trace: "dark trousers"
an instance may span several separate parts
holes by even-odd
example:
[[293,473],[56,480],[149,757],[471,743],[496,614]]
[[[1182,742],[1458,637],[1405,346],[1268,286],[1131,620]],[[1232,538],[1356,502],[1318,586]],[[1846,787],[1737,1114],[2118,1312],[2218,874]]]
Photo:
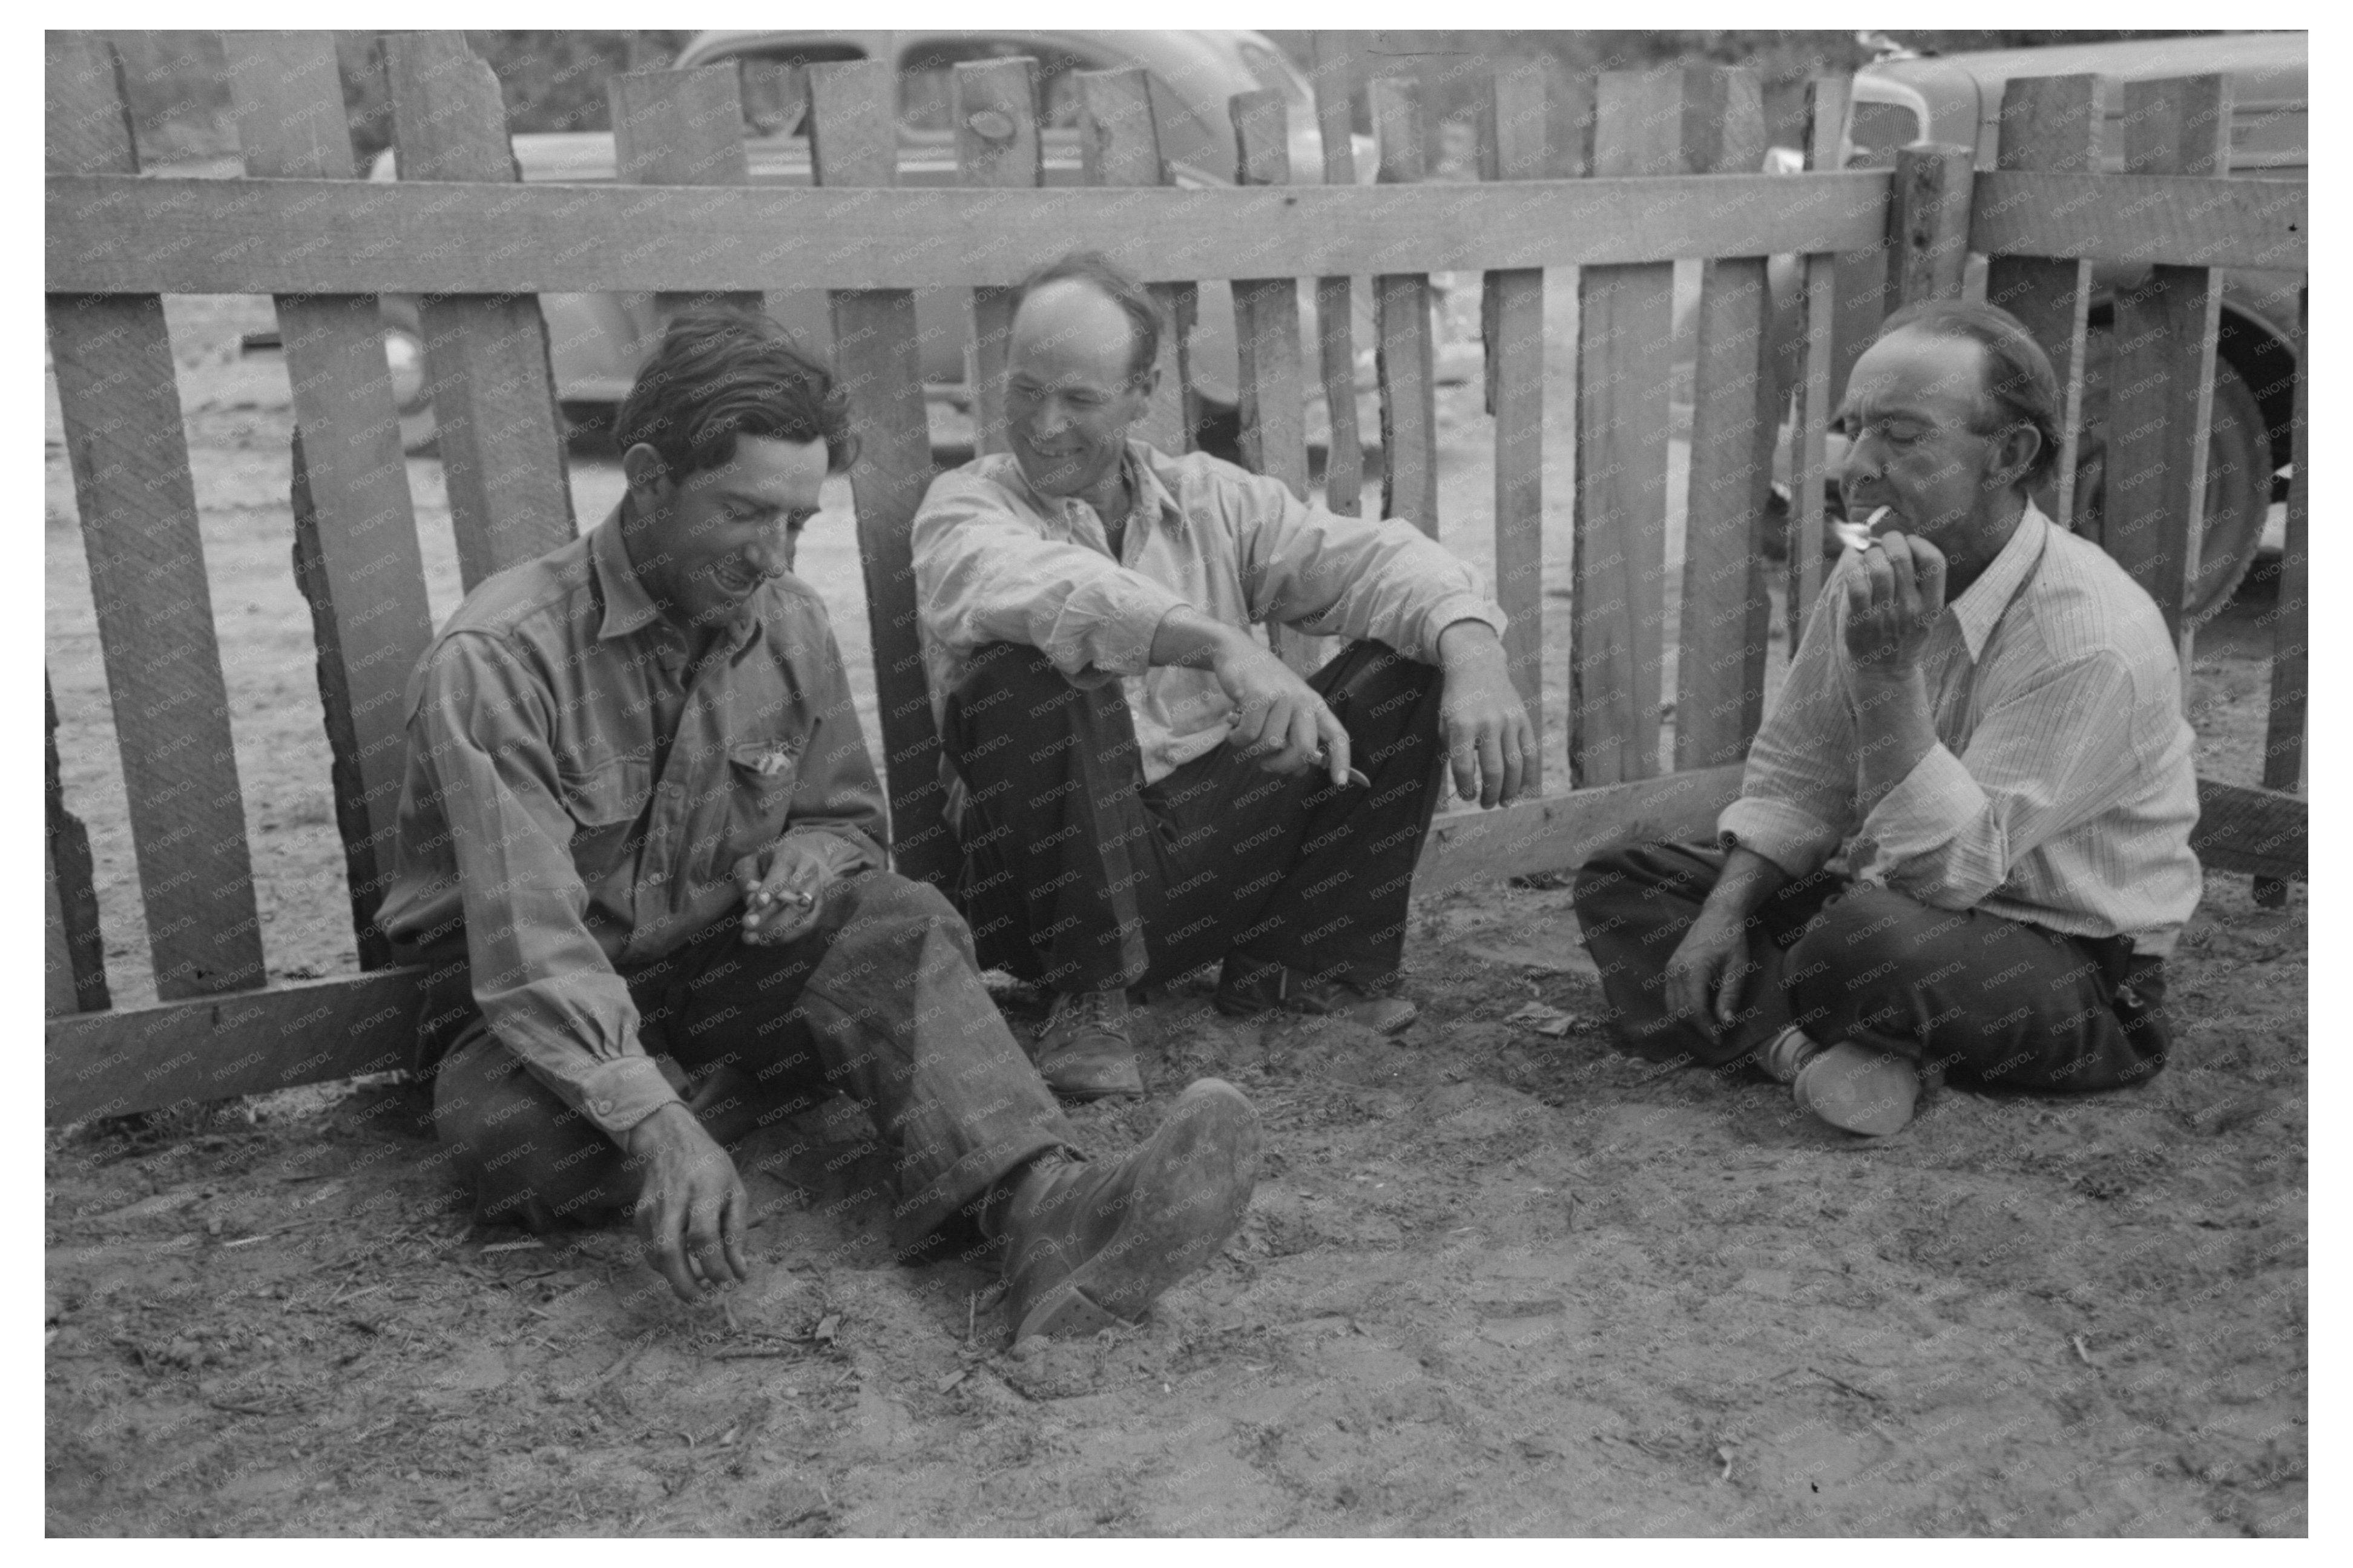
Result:
[[983,961],[1058,991],[1080,992],[1173,979],[1230,954],[1252,967],[1281,963],[1310,975],[1371,986],[1395,974],[1400,960],[1412,874],[1441,783],[1440,672],[1368,641],[1346,650],[1309,681],[1349,733],[1355,765],[1367,776],[1369,788],[1335,788],[1324,772],[1277,777],[1224,745],[1147,786],[1120,685],[1074,686],[1038,650],[1002,642],[983,648],[945,705],[943,744],[967,790],[963,901]]
[[1610,1007],[1609,1026],[1619,1048],[1650,1060],[1725,1066],[1739,1062],[1793,1022],[1823,1044],[1843,1040],[1905,1055],[1957,1081],[2042,1090],[2091,1091],[2142,1081],[2162,1069],[2169,1044],[2162,960],[2133,955],[2125,938],[2077,938],[1982,912],[1931,908],[1893,890],[1823,872],[1786,884],[1751,919],[1741,1010],[1728,1029],[1667,1017],[1662,969],[1693,924],[1726,859],[1719,850],[1694,845],[1653,842],[1606,852],[1582,868],[1574,892],[1577,916]]
[[[965,925],[936,889],[878,870],[836,886],[807,936],[776,947],[744,945],[734,919],[713,925],[660,960],[625,972],[648,1053],[668,1054],[691,1075],[731,1064],[749,1074],[763,1121],[842,1091],[868,1110],[895,1166],[897,1244],[913,1248],[1039,1153],[1071,1146],[1071,1130],[980,981]],[[436,1071],[436,1116],[440,1138],[488,1213],[534,1205],[545,1216],[633,1200],[636,1184],[617,1147],[527,1071],[474,1010],[462,941],[427,953],[424,1052]]]

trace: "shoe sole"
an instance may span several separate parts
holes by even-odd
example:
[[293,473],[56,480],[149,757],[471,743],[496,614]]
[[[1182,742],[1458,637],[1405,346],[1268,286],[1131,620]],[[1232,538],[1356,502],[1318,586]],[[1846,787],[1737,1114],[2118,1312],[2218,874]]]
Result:
[[1920,1092],[1918,1075],[1909,1061],[1842,1042],[1826,1048],[1802,1066],[1792,1086],[1796,1103],[1831,1127],[1864,1136],[1883,1137],[1900,1130],[1912,1119]]
[[1241,1092],[1220,1079],[1202,1079],[1178,1097],[1166,1120],[1138,1150],[1141,1165],[1128,1191],[1126,1213],[1110,1241],[1032,1304],[1015,1330],[1016,1344],[1034,1336],[1068,1337],[1134,1323],[1167,1288],[1203,1267],[1237,1231],[1254,1188],[1261,1136],[1256,1113]]

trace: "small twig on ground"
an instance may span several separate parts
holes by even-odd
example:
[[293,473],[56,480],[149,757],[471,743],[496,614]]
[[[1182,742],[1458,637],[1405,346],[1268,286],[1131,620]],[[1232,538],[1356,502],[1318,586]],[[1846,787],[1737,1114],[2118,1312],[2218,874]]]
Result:
[[1840,1389],[1874,1403],[1884,1403],[1883,1396],[1855,1385],[1817,1368],[1810,1367],[1807,1369]]

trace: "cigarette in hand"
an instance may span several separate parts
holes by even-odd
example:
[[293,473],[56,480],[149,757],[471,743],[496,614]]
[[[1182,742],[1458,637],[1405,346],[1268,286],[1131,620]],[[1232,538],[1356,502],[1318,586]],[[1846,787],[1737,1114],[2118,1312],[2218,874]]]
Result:
[[1873,540],[1873,530],[1891,509],[1883,505],[1873,511],[1869,517],[1860,524],[1848,520],[1841,520],[1832,525],[1841,541],[1849,548],[1859,551],[1867,547]]

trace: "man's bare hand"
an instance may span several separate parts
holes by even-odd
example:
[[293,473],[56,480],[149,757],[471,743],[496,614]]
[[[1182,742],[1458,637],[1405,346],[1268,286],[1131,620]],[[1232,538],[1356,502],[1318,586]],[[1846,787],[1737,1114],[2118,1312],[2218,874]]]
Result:
[[764,852],[738,859],[732,875],[743,896],[741,939],[752,945],[779,945],[805,936],[816,924],[826,895],[841,878],[839,863],[855,853],[832,835],[811,832],[787,835]]
[[1916,668],[1931,630],[1945,608],[1946,558],[1928,540],[1892,530],[1871,540],[1862,553],[1859,567],[1845,579],[1848,612],[1844,631],[1846,647],[1860,673],[1899,677]]
[[749,1277],[742,1244],[748,1208],[747,1193],[732,1161],[682,1103],[667,1104],[628,1130],[624,1139],[624,1151],[645,1166],[636,1220],[646,1262],[663,1276],[681,1300],[695,1302],[706,1289]]
[[1465,620],[1445,629],[1438,644],[1445,674],[1440,711],[1444,740],[1456,791],[1464,801],[1476,800],[1483,809],[1510,803],[1521,794],[1529,760],[1537,754],[1537,740],[1522,702],[1511,681],[1504,650],[1493,629],[1483,622]]
[[1747,944],[1745,925],[1704,908],[1664,968],[1665,999],[1670,1017],[1699,1022],[1714,1035],[1731,1024],[1738,1011],[1747,973]]
[[1209,666],[1238,711],[1229,741],[1267,771],[1288,776],[1324,763],[1334,786],[1345,785],[1351,766],[1350,741],[1345,728],[1308,683],[1267,650],[1246,639],[1239,639]]

